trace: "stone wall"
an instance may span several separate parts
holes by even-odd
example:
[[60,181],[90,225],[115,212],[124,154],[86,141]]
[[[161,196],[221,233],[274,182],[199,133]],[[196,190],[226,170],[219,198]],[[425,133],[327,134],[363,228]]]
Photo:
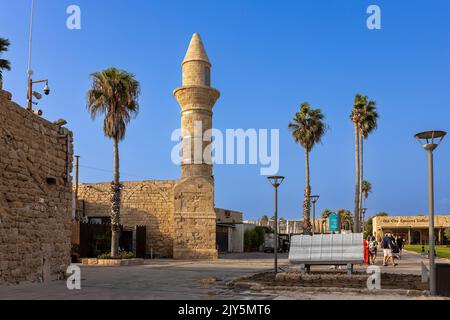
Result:
[[33,114],[11,101],[11,94],[0,89],[0,284],[30,281],[47,281],[62,278],[70,262],[72,198],[71,174],[72,166],[72,135],[70,131]]
[[[128,227],[133,227],[137,225],[145,225],[147,234],[147,244],[146,253],[150,255],[151,249],[158,257],[172,257],[173,253],[173,228],[174,196],[173,192],[175,181],[142,181],[140,182],[124,182],[124,187],[122,191],[121,224]],[[110,217],[110,183],[98,183],[96,184],[81,184],[79,187],[78,199],[84,201],[84,215],[87,217]]]
[[189,177],[189,178],[178,180],[174,190],[175,205],[174,203],[174,253],[173,257],[176,259],[214,259],[218,257],[216,245],[216,214],[214,208],[214,183],[212,178],[198,177]]

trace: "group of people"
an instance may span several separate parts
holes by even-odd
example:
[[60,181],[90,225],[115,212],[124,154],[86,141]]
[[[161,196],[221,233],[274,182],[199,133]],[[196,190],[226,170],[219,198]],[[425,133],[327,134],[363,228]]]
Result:
[[400,260],[402,251],[403,250],[404,240],[402,237],[398,236],[396,237],[390,233],[386,233],[379,244],[374,236],[369,236],[365,242],[366,263],[371,264],[375,264],[377,256],[378,246],[380,246],[383,251],[383,266],[387,266],[390,262],[394,267],[398,265],[395,260]]

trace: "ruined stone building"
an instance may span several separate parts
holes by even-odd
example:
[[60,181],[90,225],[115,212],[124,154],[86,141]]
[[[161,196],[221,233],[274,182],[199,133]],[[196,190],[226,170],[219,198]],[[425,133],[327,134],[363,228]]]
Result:
[[[216,223],[220,223],[221,231],[228,227],[230,231],[223,231],[236,241],[229,241],[228,251],[242,251],[242,246],[236,243],[243,242],[242,214],[234,213],[238,218],[228,224],[218,220],[218,214],[225,217],[224,211],[214,208],[214,179],[211,164],[203,159],[194,161],[194,145],[200,144],[203,154],[210,141],[202,141],[202,137],[194,137],[195,123],[201,123],[203,133],[212,127],[212,109],[220,95],[219,91],[213,88],[210,80],[211,64],[198,34],[194,33],[182,65],[182,86],[174,90],[174,95],[181,108],[181,126],[183,133],[181,179],[172,181],[147,181],[125,182],[122,194],[121,225],[128,227],[142,225],[146,226],[147,239],[146,248],[147,253],[151,252],[160,257],[172,257],[176,259],[199,258],[217,258]],[[92,220],[106,218],[110,216],[110,183],[97,183],[79,185],[78,203],[84,216]]]
[[72,207],[73,207],[71,178],[72,162],[72,133],[60,124],[52,123],[30,112],[11,101],[11,93],[2,90],[0,80],[0,284],[39,281],[47,281],[62,278],[70,262],[71,241],[70,243]]

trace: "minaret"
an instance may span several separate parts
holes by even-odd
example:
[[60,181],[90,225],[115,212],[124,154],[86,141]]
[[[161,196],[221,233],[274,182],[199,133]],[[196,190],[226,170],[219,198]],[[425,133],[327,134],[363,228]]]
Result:
[[184,141],[182,151],[182,177],[203,176],[208,177],[212,177],[212,167],[210,159],[203,159],[203,150],[210,144],[210,141],[203,141],[203,133],[212,128],[212,109],[220,94],[216,89],[212,88],[210,79],[211,65],[199,35],[196,32],[192,37],[188,50],[182,64],[182,87],[178,88],[173,92],[182,109],[181,120],[181,127],[184,131],[183,136]]
[[192,37],[188,50],[182,64],[182,87],[175,89],[174,94],[181,108],[182,146],[182,162],[181,166],[182,176],[177,182],[174,188],[173,257],[177,259],[217,258],[216,239],[216,215],[214,207],[214,181],[212,171],[212,165],[209,156],[203,158],[206,147],[211,143],[211,138],[203,140],[203,134],[212,127],[212,109],[220,94],[217,90],[211,87],[210,78],[211,65],[199,35],[195,33]]

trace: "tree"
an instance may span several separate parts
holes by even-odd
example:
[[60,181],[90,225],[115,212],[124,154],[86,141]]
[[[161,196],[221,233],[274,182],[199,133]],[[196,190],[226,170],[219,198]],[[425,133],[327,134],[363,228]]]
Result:
[[304,148],[305,154],[305,187],[303,209],[304,229],[307,233],[311,233],[310,212],[311,203],[310,202],[311,191],[310,182],[309,154],[315,145],[321,141],[327,129],[324,119],[325,117],[320,109],[312,109],[307,101],[300,105],[300,111],[296,113],[295,117],[291,122],[288,127],[292,134],[295,142],[299,144]]
[[322,215],[322,219],[326,219],[334,212],[329,209],[325,209],[324,211],[323,209]]
[[355,160],[356,173],[355,176],[355,198],[354,215],[355,219],[354,232],[361,232],[361,218],[360,216],[361,212],[362,192],[361,188],[363,179],[363,140],[368,138],[369,134],[376,129],[378,116],[376,109],[376,105],[375,101],[369,100],[367,96],[363,96],[359,93],[355,95],[354,103],[350,117],[350,118],[354,125]]
[[342,227],[346,226],[345,230],[351,230],[353,225],[353,218],[351,214],[351,211],[346,209],[339,209],[338,212],[339,218],[340,216],[341,227]]
[[87,95],[87,108],[93,119],[100,115],[104,115],[104,122],[103,129],[105,136],[113,140],[114,154],[114,179],[111,184],[111,227],[112,231],[111,246],[111,257],[118,257],[120,229],[120,219],[121,193],[122,185],[120,182],[119,159],[119,142],[125,138],[126,128],[132,118],[137,116],[139,109],[138,99],[140,92],[140,85],[133,75],[125,71],[114,68],[110,68],[105,70],[91,74],[93,82],[92,86]]
[[361,190],[365,200],[367,199],[369,195],[372,191],[372,185],[369,181],[365,180],[363,180]]
[[350,118],[353,123],[354,127],[354,133],[355,155],[355,172],[356,170],[355,179],[355,190],[354,211],[355,219],[354,232],[360,232],[360,227],[359,210],[360,206],[359,202],[360,196],[360,185],[361,181],[360,168],[360,125],[361,111],[366,102],[365,103],[365,98],[358,93],[355,96],[353,108],[351,113]]
[[376,216],[369,217],[366,223],[365,230],[365,237],[366,237],[373,234],[373,218],[376,217],[381,216],[381,217],[385,216],[389,216],[389,214],[385,212],[380,212],[375,215]]
[[263,215],[260,220],[262,222],[268,222],[269,220],[268,216],[267,215]]
[[364,199],[364,205],[361,205],[360,203],[361,208],[360,212],[361,212],[362,223],[365,224],[365,221],[364,216],[362,211],[362,207],[365,206],[366,201],[369,195],[372,191],[372,186],[370,182],[366,180],[363,180],[361,186],[361,194],[363,195]]
[[325,226],[323,225],[327,224],[327,220],[329,217],[329,216],[334,212],[329,209],[325,209],[324,211],[323,209],[322,216],[322,233],[325,233]]
[[[0,59],[0,88],[1,90],[2,86],[1,84],[3,79],[3,70],[11,70],[10,62],[9,61],[4,59]],[[0,38],[0,56],[5,52],[7,52],[9,47],[10,43],[8,39]]]
[[[359,128],[360,132],[359,139],[359,150],[360,154],[359,158],[360,174],[360,180],[359,207],[359,213],[362,214],[362,202],[364,182],[364,152],[363,154],[364,146],[364,141],[368,139],[369,135],[375,130],[377,129],[378,115],[376,108],[376,102],[372,100],[369,100],[367,96],[363,96],[361,100],[363,103],[359,112]],[[365,198],[367,199],[367,195]]]
[[450,241],[450,228],[446,228],[444,231],[444,235],[447,240],[447,242]]

